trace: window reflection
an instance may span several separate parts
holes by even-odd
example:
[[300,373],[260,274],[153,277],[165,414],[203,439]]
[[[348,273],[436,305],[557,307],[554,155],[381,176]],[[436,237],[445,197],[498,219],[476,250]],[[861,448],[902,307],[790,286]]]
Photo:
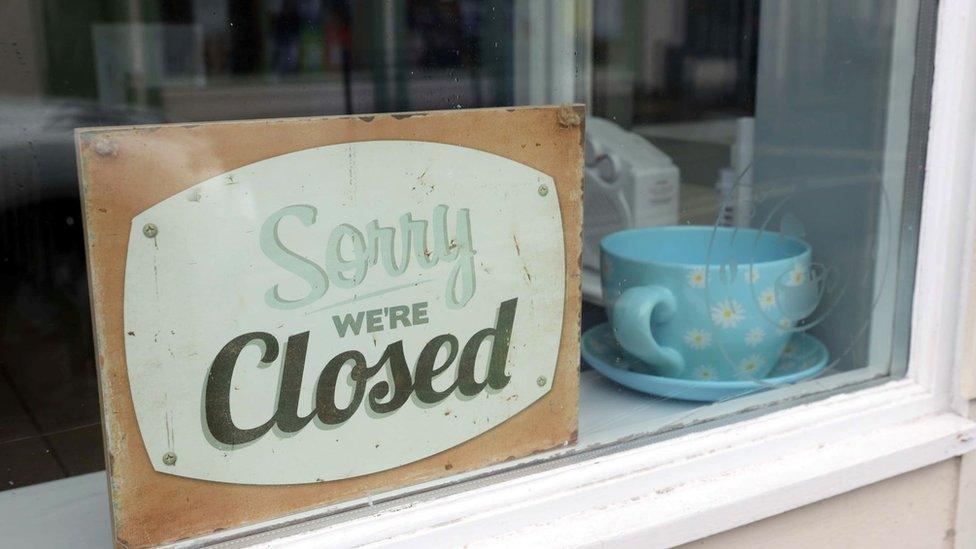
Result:
[[[830,374],[875,365],[879,376],[905,355],[906,313],[909,304],[894,291],[911,286],[911,276],[898,270],[894,259],[915,235],[918,197],[905,183],[918,3],[912,0],[785,2],[681,0],[358,0],[6,0],[0,24],[0,490],[102,469],[97,392],[72,131],[76,127],[501,106],[588,101],[583,268],[583,331],[606,322],[600,287],[599,239],[624,228],[679,224],[765,227],[807,240],[815,250],[812,269],[822,277],[831,312],[809,330],[831,350]],[[592,384],[582,397],[580,436],[600,431],[600,443],[704,415],[698,406],[674,399],[651,399],[608,382]],[[597,406],[608,414],[587,414]]]
[[78,127],[512,105],[514,3],[510,1],[260,0],[173,0],[161,1],[97,0],[12,0],[5,3],[0,25],[0,490],[97,470],[103,467],[96,379],[72,131]]

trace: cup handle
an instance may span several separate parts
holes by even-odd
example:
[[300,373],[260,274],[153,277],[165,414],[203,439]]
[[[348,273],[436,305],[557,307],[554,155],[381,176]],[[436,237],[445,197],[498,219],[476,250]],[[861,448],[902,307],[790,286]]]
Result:
[[660,346],[655,340],[651,332],[651,323],[663,323],[671,319],[676,311],[676,301],[671,291],[661,286],[650,285],[641,287],[630,288],[621,294],[614,304],[612,324],[616,339],[626,351],[643,361],[655,367],[662,376],[677,377],[685,368],[684,359],[676,349]]

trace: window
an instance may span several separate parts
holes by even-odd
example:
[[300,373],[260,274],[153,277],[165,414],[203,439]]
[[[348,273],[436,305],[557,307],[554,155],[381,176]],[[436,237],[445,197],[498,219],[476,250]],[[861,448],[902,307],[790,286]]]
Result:
[[[0,491],[103,470],[96,373],[71,130],[76,127],[587,102],[584,185],[582,358],[578,442],[547,453],[311,513],[301,519],[326,515],[317,525],[360,536],[356,521],[341,523],[329,513],[367,514],[377,500],[395,509],[403,495],[436,507],[440,498],[470,489],[487,490],[494,502],[510,501],[491,485],[516,482],[513,494],[530,494],[530,480],[574,467],[602,479],[598,456],[617,470],[644,470],[633,456],[654,444],[665,455],[686,455],[690,443],[706,448],[705,427],[717,438],[733,437],[730,424],[786,410],[748,428],[777,430],[808,416],[786,408],[834,396],[822,408],[835,415],[871,425],[865,402],[842,394],[859,390],[882,403],[882,391],[910,410],[946,408],[923,399],[908,372],[911,357],[951,345],[946,341],[918,349],[909,346],[919,328],[916,277],[919,252],[919,232],[938,223],[923,216],[923,197],[945,203],[948,191],[925,177],[937,8],[929,0],[794,2],[668,0],[660,2],[455,1],[71,2],[15,2],[0,26],[0,174]],[[614,313],[632,284],[618,272],[637,262],[645,285],[665,288],[675,302],[642,321],[655,327],[627,336]],[[945,418],[930,430],[959,431],[969,427]],[[668,477],[660,471],[653,482],[635,473],[634,491]],[[627,490],[618,488],[593,494],[616,502]],[[568,516],[584,508],[580,503],[559,508]],[[276,536],[308,530],[305,522]],[[646,351],[648,340],[668,351]],[[725,458],[747,460],[745,449]]]
[[[588,239],[584,254],[584,328],[604,322],[597,243],[602,235],[629,227],[673,224],[747,228],[800,238],[812,246],[813,258],[807,273],[791,272],[797,280],[771,280],[747,266],[754,251],[724,250],[720,241],[723,229],[715,229],[710,262],[719,265],[719,284],[731,284],[737,270],[757,280],[742,303],[715,290],[705,301],[711,315],[725,315],[725,322],[687,330],[685,353],[709,358],[697,366],[699,379],[715,376],[723,365],[741,370],[757,367],[765,358],[753,352],[785,328],[795,334],[778,360],[787,365],[794,346],[823,341],[828,355],[823,370],[790,389],[763,393],[767,387],[730,391],[708,407],[686,401],[697,389],[693,385],[661,391],[658,422],[647,423],[650,414],[613,412],[614,423],[642,422],[640,429],[659,428],[739,410],[745,397],[754,405],[905,374],[913,269],[902,261],[914,254],[922,177],[906,163],[924,147],[925,126],[911,127],[911,114],[925,108],[926,36],[918,36],[919,3],[799,4],[740,2],[717,7],[698,2],[668,3],[620,3],[619,9],[593,11],[593,114],[613,123],[597,120],[589,126],[587,220]],[[639,163],[612,149],[612,130],[639,135],[650,144]],[[789,312],[787,287],[800,279],[818,288],[816,307]],[[721,357],[694,352],[724,342],[722,331],[732,331],[746,340],[740,350],[727,343]],[[596,395],[597,408],[632,397],[635,408],[650,406],[644,394]],[[760,323],[747,329],[737,327],[739,316],[748,316],[749,300],[757,304]],[[657,184],[652,194],[639,195],[627,188],[631,179]],[[821,356],[808,349],[800,362],[816,363]],[[689,285],[706,286],[697,277]]]

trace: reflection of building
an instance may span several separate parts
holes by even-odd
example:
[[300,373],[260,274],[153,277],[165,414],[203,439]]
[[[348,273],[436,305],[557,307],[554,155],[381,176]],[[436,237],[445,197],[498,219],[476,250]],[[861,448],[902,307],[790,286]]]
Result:
[[388,2],[380,0],[184,0],[151,4],[118,0],[103,2],[49,0],[32,8],[24,7],[38,30],[26,39],[43,35],[46,50],[35,59],[37,84],[56,95],[98,97],[102,104],[131,103],[160,108],[171,121],[222,118],[237,118],[487,106],[511,103],[513,0]]
[[594,11],[594,110],[602,116],[614,117],[626,124],[635,124],[695,119],[709,117],[751,115],[754,108],[759,3],[755,0],[740,0],[718,3],[701,0],[683,0],[636,2],[613,0],[601,3]]

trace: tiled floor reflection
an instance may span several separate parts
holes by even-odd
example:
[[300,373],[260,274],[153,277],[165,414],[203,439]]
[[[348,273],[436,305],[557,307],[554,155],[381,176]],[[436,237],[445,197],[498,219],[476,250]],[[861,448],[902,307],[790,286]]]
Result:
[[0,351],[0,491],[104,469],[104,463],[98,410],[97,391],[94,384],[94,368],[86,375],[65,379],[46,379],[41,364],[25,361],[12,368],[8,360],[11,355],[9,347]]
[[[0,491],[96,471],[104,469],[100,423],[96,422],[83,425],[72,425],[60,430],[47,431],[39,429],[34,418],[44,416],[24,405],[25,399],[6,381],[0,378]],[[88,398],[82,397],[74,399],[73,404],[79,408],[97,407],[97,396],[93,392]],[[75,418],[70,424],[82,418]]]
[[42,200],[7,209],[0,208],[0,491],[104,469],[97,387],[78,201],[69,200]]

